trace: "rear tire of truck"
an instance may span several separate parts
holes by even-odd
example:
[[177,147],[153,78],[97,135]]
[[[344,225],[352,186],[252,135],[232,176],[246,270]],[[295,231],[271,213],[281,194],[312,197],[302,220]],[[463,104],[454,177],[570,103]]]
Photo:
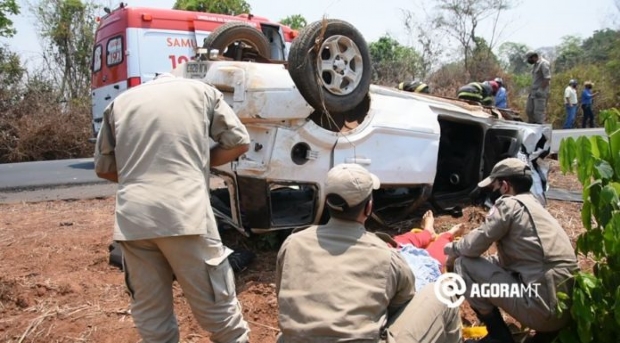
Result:
[[203,47],[208,51],[215,49],[219,50],[219,55],[237,60],[248,60],[247,56],[239,56],[234,53],[235,48],[240,43],[251,46],[262,58],[271,59],[271,51],[269,42],[263,33],[254,27],[244,22],[230,22],[221,26],[216,29],[203,40]]
[[360,104],[369,91],[371,79],[371,62],[369,50],[366,42],[360,32],[353,25],[341,20],[329,19],[312,23],[304,28],[296,39],[292,42],[289,55],[289,72],[295,84],[304,98],[315,110],[339,113],[351,110]]

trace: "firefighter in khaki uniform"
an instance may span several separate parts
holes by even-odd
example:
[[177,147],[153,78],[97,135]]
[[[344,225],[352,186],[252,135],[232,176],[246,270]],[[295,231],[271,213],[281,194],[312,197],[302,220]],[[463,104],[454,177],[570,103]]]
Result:
[[[556,292],[561,291],[570,294],[572,287],[571,277],[577,269],[576,255],[569,239],[562,227],[542,206],[529,191],[532,185],[531,172],[528,165],[517,158],[509,158],[496,163],[489,177],[479,183],[479,188],[492,187],[493,192],[491,197],[494,204],[482,226],[466,235],[458,242],[448,243],[443,251],[451,257],[457,257],[454,263],[455,271],[464,278],[468,291],[474,283],[517,285],[539,284],[529,295],[527,291],[522,298],[485,298],[471,297],[469,292],[465,292],[465,296],[481,321],[487,325],[488,335],[480,342],[491,343],[509,343],[514,341],[497,307],[499,307],[526,326],[538,332],[530,342],[550,342],[557,331],[567,324],[569,317],[568,310],[560,319],[556,312],[557,297]],[[493,244],[497,245],[497,255],[487,259],[480,256]]]
[[549,87],[551,78],[550,65],[547,60],[539,56],[538,52],[534,51],[528,51],[526,54],[527,63],[533,65],[532,72],[532,83],[526,106],[526,112],[529,123],[534,123],[543,124],[546,119],[546,109],[550,91],[550,87]]
[[276,269],[276,289],[279,307],[279,324],[281,332],[277,342],[314,342],[318,343],[343,342],[413,342],[420,343],[441,342],[450,343],[459,341],[461,337],[460,318],[458,308],[449,308],[438,300],[434,293],[434,284],[429,284],[416,294],[414,287],[414,277],[410,268],[399,252],[376,235],[365,230],[364,223],[372,211],[372,190],[379,188],[379,179],[361,166],[354,164],[341,164],[328,171],[326,183],[327,205],[331,218],[326,225],[313,227],[291,234],[283,244],[278,254]]
[[[224,101],[220,92],[200,81],[178,78],[168,74],[162,74],[154,80],[126,91],[115,99],[105,110],[101,129],[97,139],[95,155],[95,170],[99,177],[118,183],[114,234],[113,239],[119,242],[123,253],[125,277],[132,301],[131,313],[137,329],[146,343],[179,343],[179,331],[173,311],[172,283],[174,276],[179,282],[197,320],[204,329],[212,333],[210,339],[214,342],[247,342],[249,330],[236,297],[233,272],[226,257],[232,252],[222,244],[209,199],[209,179],[210,167],[228,163],[247,151],[249,142],[248,132],[233,111]],[[209,137],[219,144],[211,148]]]

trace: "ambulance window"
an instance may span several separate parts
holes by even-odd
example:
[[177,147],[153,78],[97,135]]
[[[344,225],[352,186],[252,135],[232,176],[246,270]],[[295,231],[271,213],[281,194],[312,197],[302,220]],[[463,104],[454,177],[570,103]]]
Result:
[[94,50],[92,60],[92,71],[97,73],[100,69],[101,71],[102,61],[102,47],[101,45],[97,45]]
[[122,36],[118,36],[110,39],[107,44],[107,49],[106,53],[107,59],[107,66],[112,66],[120,64],[123,60],[123,51]]

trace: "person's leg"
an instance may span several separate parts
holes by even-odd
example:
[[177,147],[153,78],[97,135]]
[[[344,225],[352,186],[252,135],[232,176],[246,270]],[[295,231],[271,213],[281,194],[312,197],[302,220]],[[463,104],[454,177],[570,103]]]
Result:
[[441,234],[432,242],[429,245],[426,249],[429,254],[438,261],[440,262],[442,270],[445,265],[446,265],[447,257],[444,252],[444,248],[447,244],[447,243],[451,242],[456,238],[462,236],[465,228],[463,224],[459,224],[453,226],[450,230]]
[[172,270],[164,256],[153,241],[148,240],[140,241],[119,241],[123,256],[125,279],[126,284],[132,299],[131,314],[138,331],[145,342],[162,343],[179,342],[179,334],[177,322],[174,314],[172,288],[173,278]]
[[[484,315],[492,312],[495,307],[500,308],[524,325],[535,330],[551,331],[565,323],[565,318],[557,318],[554,313],[556,302],[555,287],[552,280],[541,280],[541,284],[526,285],[514,274],[500,267],[496,259],[474,258],[459,257],[455,263],[455,270],[465,281],[468,290],[465,294],[468,301],[472,307]],[[510,289],[515,289],[519,290],[519,296],[497,297],[471,294],[472,284],[477,284],[480,290],[481,284],[496,285]]]
[[586,124],[587,112],[587,105],[582,105],[583,118],[582,119],[582,128],[585,128]]
[[566,118],[565,122],[563,126],[563,129],[570,129],[573,127],[577,108],[576,106],[565,105],[566,113]]
[[398,312],[389,319],[387,326],[388,341],[403,343],[453,343],[460,342],[462,329],[459,311],[459,307],[450,308],[446,305],[438,300],[434,290],[434,283],[427,285],[416,293],[413,299]]
[[590,127],[592,128],[596,127],[594,125],[594,115],[591,106],[588,106],[588,119],[590,123]]
[[528,97],[526,104],[526,112],[528,119],[528,123],[534,123],[534,98],[532,94],[531,93]]
[[432,242],[433,238],[432,234],[426,230],[415,232],[408,232],[398,235],[394,236],[393,239],[400,244],[410,244],[418,248],[423,249],[425,248]]
[[432,242],[435,237],[436,233],[434,229],[434,217],[432,211],[428,209],[423,216],[420,225],[420,227],[424,230],[416,232],[411,231],[406,233],[394,236],[393,239],[400,244],[411,244],[419,248],[424,249]]
[[246,322],[243,318],[240,305],[236,297],[234,275],[227,258],[231,250],[224,247],[221,241],[211,239],[197,235],[166,238],[157,240],[158,245],[168,260],[180,285],[196,319],[203,328],[211,333],[210,340],[216,343],[224,342],[229,343],[248,342],[249,329]]
[[547,100],[546,98],[536,98],[534,99],[533,100],[534,107],[533,114],[533,122],[531,123],[544,124],[545,120],[545,114],[546,110]]
[[587,127],[589,121],[590,124],[590,127],[593,127],[593,114],[592,109],[590,105],[586,105],[583,109],[584,109],[584,114],[583,123],[582,127],[585,128]]

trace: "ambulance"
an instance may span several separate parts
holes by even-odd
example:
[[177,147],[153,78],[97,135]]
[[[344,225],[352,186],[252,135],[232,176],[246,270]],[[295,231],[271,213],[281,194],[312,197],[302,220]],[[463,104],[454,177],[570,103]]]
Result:
[[236,16],[165,9],[129,7],[121,3],[118,8],[112,10],[105,8],[106,15],[100,18],[95,37],[95,44],[93,49],[91,85],[92,95],[92,125],[94,136],[88,140],[94,142],[101,126],[103,112],[107,105],[128,88],[134,87],[155,77],[156,73],[167,72],[183,63],[194,59],[197,48],[203,47],[203,42],[212,32],[211,42],[216,40],[227,44],[235,40],[235,34],[242,42],[257,45],[256,49],[266,58],[286,61],[290,44],[297,34],[295,30],[262,17],[246,14]]

